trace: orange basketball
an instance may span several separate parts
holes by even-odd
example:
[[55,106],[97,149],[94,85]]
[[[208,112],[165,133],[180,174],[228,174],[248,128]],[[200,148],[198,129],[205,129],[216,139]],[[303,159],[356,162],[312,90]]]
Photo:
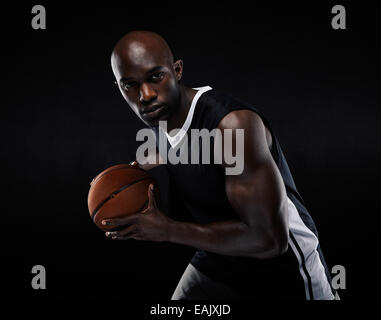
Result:
[[158,188],[152,177],[144,170],[137,166],[133,166],[129,164],[119,164],[111,167],[103,171],[94,178],[91,183],[88,195],[88,207],[90,215],[94,223],[101,229],[105,231],[112,230],[113,226],[106,226],[102,225],[102,219],[118,218],[141,211],[147,208],[148,204],[148,188],[150,184],[154,184],[155,195],[155,199],[158,200]]

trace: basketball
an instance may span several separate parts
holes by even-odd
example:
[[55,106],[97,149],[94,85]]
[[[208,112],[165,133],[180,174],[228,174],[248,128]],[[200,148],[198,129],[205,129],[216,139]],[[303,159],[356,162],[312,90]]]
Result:
[[113,226],[108,226],[102,225],[102,220],[105,219],[119,218],[145,210],[148,205],[148,189],[150,184],[154,185],[155,200],[158,201],[158,188],[153,178],[144,170],[136,166],[128,164],[120,164],[111,167],[101,172],[94,178],[90,184],[90,189],[88,195],[88,207],[90,216],[95,224],[104,231],[109,231],[113,229]]

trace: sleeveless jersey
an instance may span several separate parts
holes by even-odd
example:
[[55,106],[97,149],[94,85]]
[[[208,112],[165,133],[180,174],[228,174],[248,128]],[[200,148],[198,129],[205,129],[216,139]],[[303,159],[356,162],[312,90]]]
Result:
[[[271,153],[283,179],[287,194],[289,222],[289,244],[287,252],[279,257],[267,259],[261,259],[223,255],[198,249],[191,261],[192,265],[207,276],[228,286],[237,294],[237,298],[246,299],[256,298],[317,299],[332,299],[335,293],[331,286],[331,278],[320,247],[316,227],[296,187],[288,165],[277,138],[269,122],[260,111],[253,106],[209,87],[201,87],[193,99],[184,125],[176,135],[171,136],[160,127],[152,128],[155,134],[158,148],[163,158],[168,159],[169,153],[177,151],[179,155],[182,147],[188,150],[188,159],[193,151],[190,138],[192,129],[205,129],[212,131],[227,114],[233,111],[245,109],[250,110],[258,114],[270,132],[272,137]],[[191,162],[174,164],[169,161],[165,165],[168,172],[170,188],[170,196],[169,200],[174,213],[170,214],[175,218],[183,210],[192,217],[193,221],[200,224],[204,224],[219,221],[238,219],[238,215],[231,206],[227,197],[225,187],[225,169],[218,165],[213,163],[213,152],[210,152],[211,160],[209,164],[201,161],[196,165]],[[200,143],[200,160],[202,152]],[[213,140],[210,147],[213,151]]]

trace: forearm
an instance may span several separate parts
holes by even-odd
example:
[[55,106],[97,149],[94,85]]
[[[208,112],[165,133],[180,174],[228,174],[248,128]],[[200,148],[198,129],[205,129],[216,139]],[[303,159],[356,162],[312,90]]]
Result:
[[168,237],[170,242],[186,245],[212,252],[225,255],[254,257],[259,259],[272,257],[274,254],[272,251],[273,246],[262,239],[257,238],[247,224],[239,220],[231,220],[229,221],[217,222],[205,225],[186,222],[172,221],[168,229]]

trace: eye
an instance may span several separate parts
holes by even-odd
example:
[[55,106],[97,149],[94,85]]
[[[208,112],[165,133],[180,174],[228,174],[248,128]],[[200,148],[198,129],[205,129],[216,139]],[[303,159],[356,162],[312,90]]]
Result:
[[153,80],[151,81],[157,82],[162,80],[164,76],[164,72],[159,72],[152,74],[151,78]]
[[132,81],[128,81],[130,82],[123,82],[122,84],[122,88],[125,90],[127,90],[135,86],[136,84],[136,82]]

